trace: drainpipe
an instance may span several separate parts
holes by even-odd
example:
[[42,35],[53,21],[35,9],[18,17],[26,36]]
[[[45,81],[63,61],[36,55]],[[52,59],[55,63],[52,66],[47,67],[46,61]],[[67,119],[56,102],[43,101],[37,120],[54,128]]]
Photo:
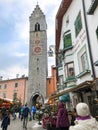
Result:
[[92,76],[94,80],[96,78],[94,65],[92,64],[94,63],[93,60],[92,52],[91,47],[89,35],[88,28],[86,15],[85,4],[84,0],[82,0],[83,9],[84,19],[86,31],[87,39],[89,52],[91,64],[92,72],[93,76]]
[[[96,78],[95,69],[93,64],[94,62],[93,63],[93,58],[92,53],[90,40],[89,35],[88,28],[86,15],[85,4],[84,0],[82,0],[83,7],[84,19],[86,31],[87,37],[88,46],[90,58],[92,70],[93,77],[92,75],[93,79],[94,81]],[[95,110],[96,106],[95,101],[95,97],[97,96],[96,85],[94,90],[93,88],[92,90],[92,94],[93,100],[92,101],[92,105],[90,106],[92,115],[95,117],[96,115]]]
[[26,90],[26,78],[24,81],[24,100],[23,104],[25,105],[26,102],[25,102]]

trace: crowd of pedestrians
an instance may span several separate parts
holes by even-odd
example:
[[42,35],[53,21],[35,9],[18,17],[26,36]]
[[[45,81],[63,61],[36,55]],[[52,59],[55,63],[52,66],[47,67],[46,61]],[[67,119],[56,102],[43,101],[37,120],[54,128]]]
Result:
[[[45,128],[48,130],[48,129],[51,130],[55,130],[53,129],[59,130],[98,130],[98,123],[94,117],[92,117],[91,113],[90,115],[90,111],[88,105],[86,103],[82,103],[82,102],[77,104],[76,108],[74,110],[71,114],[71,118],[69,121],[69,117],[68,112],[65,106],[65,103],[61,102],[60,101],[59,106],[56,117],[55,127],[53,128],[52,129],[52,125],[50,128]],[[22,121],[23,129],[27,129],[28,121],[35,120],[36,110],[37,110],[35,105],[30,109],[27,104],[27,103],[23,106],[21,106],[18,112],[19,113],[18,117],[20,118],[20,121]],[[6,112],[6,108],[4,108],[2,109],[2,113],[1,126],[2,130],[7,130],[8,126],[9,124],[10,126],[10,117],[7,111]],[[17,116],[17,112],[14,108],[12,116],[14,121],[15,120]]]

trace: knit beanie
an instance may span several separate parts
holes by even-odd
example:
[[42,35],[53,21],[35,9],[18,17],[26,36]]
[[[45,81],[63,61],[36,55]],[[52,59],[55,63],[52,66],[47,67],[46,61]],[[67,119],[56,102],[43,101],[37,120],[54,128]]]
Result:
[[86,116],[90,115],[90,113],[88,105],[85,103],[78,103],[76,107],[77,114],[80,116]]

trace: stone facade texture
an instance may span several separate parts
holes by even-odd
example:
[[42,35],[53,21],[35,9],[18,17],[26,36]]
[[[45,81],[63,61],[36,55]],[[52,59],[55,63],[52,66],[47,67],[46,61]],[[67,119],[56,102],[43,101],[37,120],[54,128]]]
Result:
[[[30,41],[29,46],[30,44],[29,49],[29,70],[28,87],[28,100],[29,104],[32,97],[32,95],[36,95],[36,93],[39,94],[45,99],[46,95],[46,86],[47,70],[47,33],[46,31],[47,27],[46,23],[45,16],[41,10],[38,5],[37,5],[30,17]],[[36,48],[39,47],[41,49],[40,53],[35,52],[35,48]],[[37,23],[39,24],[40,28],[41,29],[35,30],[35,27]],[[38,43],[37,41],[38,39]]]

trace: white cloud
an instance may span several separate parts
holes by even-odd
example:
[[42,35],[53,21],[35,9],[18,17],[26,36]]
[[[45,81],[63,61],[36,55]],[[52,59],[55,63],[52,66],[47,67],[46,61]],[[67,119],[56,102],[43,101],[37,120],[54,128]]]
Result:
[[16,75],[19,74],[19,78],[20,77],[25,74],[25,76],[28,76],[28,72],[27,68],[25,68],[22,66],[13,66],[10,68],[5,69],[7,70],[3,70],[1,71],[2,75],[0,76],[3,76],[3,79],[14,78],[16,78]]
[[27,53],[23,53],[15,52],[13,55],[17,57],[23,57],[29,55]]
[[[3,70],[0,70],[0,75],[2,75],[4,77],[9,78],[16,77],[17,72],[20,75],[24,74],[28,75],[28,66],[26,67],[26,61],[28,65],[28,62],[27,56],[29,56],[29,17],[36,6],[37,2],[36,0],[3,0],[1,1],[0,2],[0,30],[1,30],[3,26],[4,28],[2,31],[2,35],[4,31],[4,39],[2,40],[3,37],[0,37],[0,47],[1,45],[0,52],[0,61],[2,63],[2,67],[0,63],[0,67]],[[47,40],[48,46],[55,43],[55,17],[60,4],[62,0],[56,0],[56,2],[55,2],[52,0],[38,0],[38,3],[44,14],[45,14],[48,28],[47,31],[47,36],[48,42]],[[48,63],[49,75],[51,75],[51,65],[54,65],[55,63],[54,57],[52,58],[48,58]],[[5,38],[5,32],[6,32],[9,31],[8,34],[9,35],[10,33],[10,37],[8,39],[7,34]],[[26,60],[21,60],[21,64],[19,64],[19,61],[22,57]],[[14,62],[13,60],[13,56],[15,59],[15,57],[17,58]],[[4,42],[1,41],[5,41],[7,37],[8,41]],[[7,51],[2,51],[2,50],[6,50]],[[10,26],[10,30],[8,30],[9,28]],[[10,58],[10,62],[9,60]]]

